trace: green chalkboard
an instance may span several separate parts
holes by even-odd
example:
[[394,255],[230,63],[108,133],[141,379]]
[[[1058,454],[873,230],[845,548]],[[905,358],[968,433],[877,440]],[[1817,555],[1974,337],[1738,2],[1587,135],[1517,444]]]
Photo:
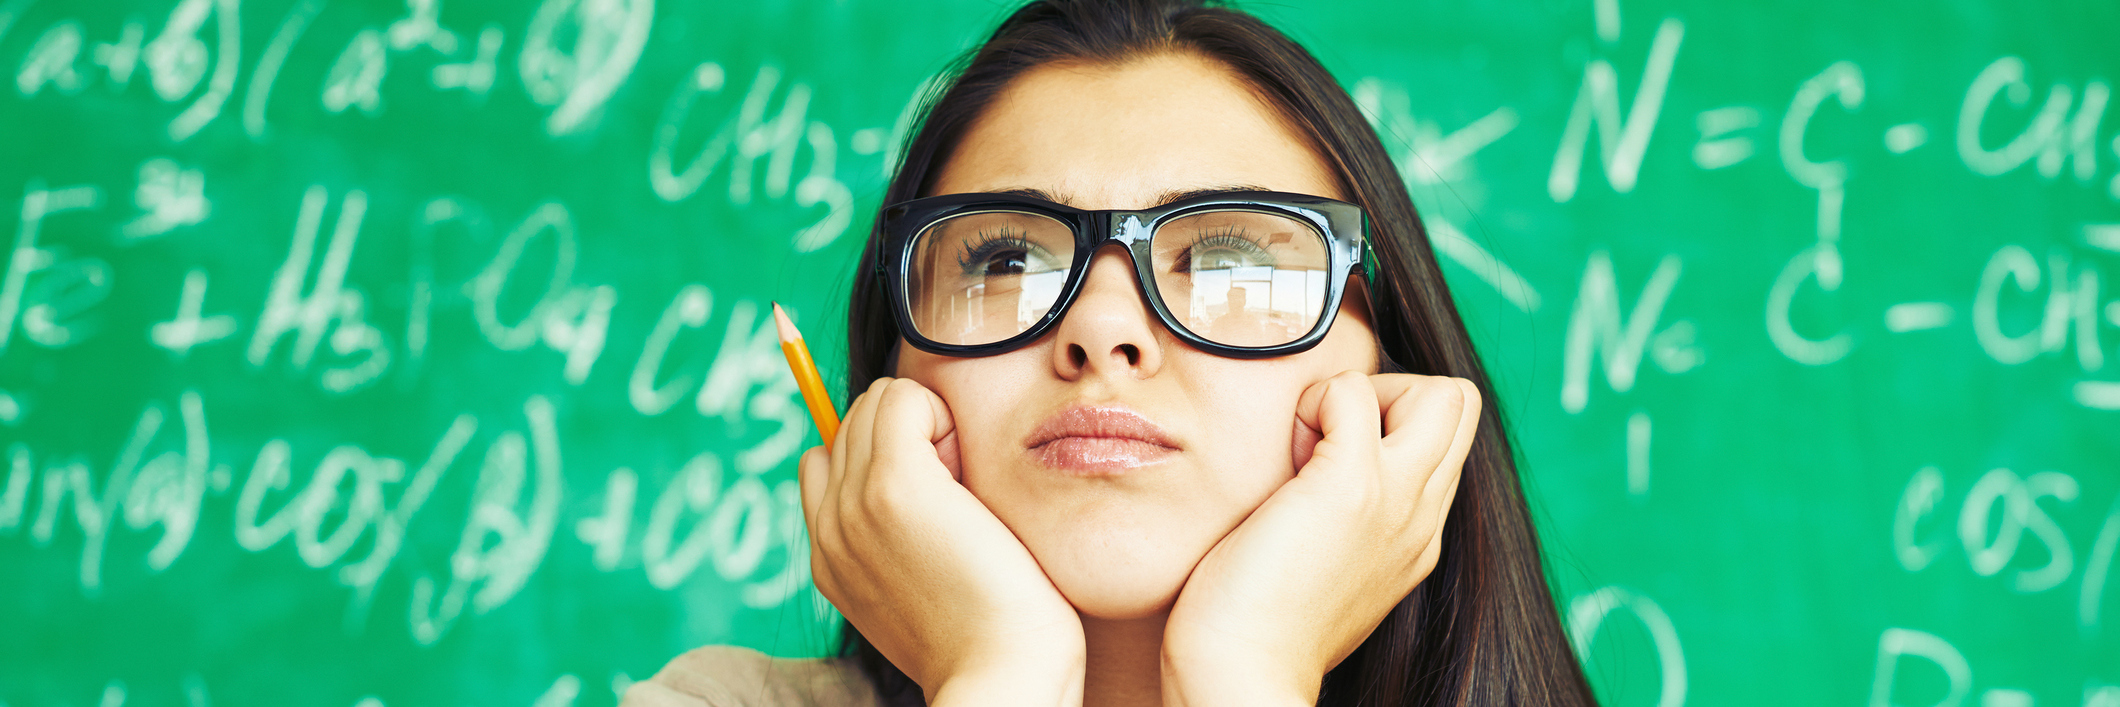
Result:
[[[1009,9],[998,3],[596,1],[0,0],[0,451],[0,705],[602,705],[689,646],[731,642],[785,655],[818,655],[832,644],[835,618],[808,585],[792,458],[815,439],[763,315],[770,300],[787,304],[836,380],[847,279],[917,90]],[[1750,3],[1616,0],[1424,1],[1263,4],[1256,9],[1318,52],[1386,133],[1513,420],[1563,614],[1603,699],[1614,705],[2120,706],[2120,140],[2118,6],[2093,2]]]

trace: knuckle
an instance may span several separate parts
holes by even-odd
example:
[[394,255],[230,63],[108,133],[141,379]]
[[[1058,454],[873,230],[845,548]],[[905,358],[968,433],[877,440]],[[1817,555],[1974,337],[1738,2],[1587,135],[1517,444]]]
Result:
[[1477,384],[1466,378],[1455,377],[1451,379],[1460,390],[1461,399],[1467,404],[1476,408],[1482,404],[1484,396]]
[[864,517],[865,507],[859,485],[847,484],[842,486],[832,503],[828,503],[829,516],[835,531],[842,531],[848,522],[857,522]]
[[883,391],[887,389],[893,379],[884,376],[871,382],[861,395],[857,396],[856,403],[866,399],[873,403],[882,397]]
[[836,605],[842,601],[842,595],[838,584],[834,579],[829,561],[821,555],[813,554],[810,565],[812,579],[819,593]]
[[1423,554],[1414,567],[1414,577],[1424,580],[1432,574],[1439,561],[1439,557],[1433,554]]
[[1464,389],[1460,384],[1462,378],[1439,376],[1427,379],[1424,383],[1425,392],[1431,397],[1454,400],[1462,400],[1464,395]]
[[1422,398],[1432,404],[1455,413],[1460,413],[1469,404],[1474,404],[1468,398],[1468,384],[1464,384],[1462,379],[1451,377],[1439,377],[1428,381]]
[[894,378],[881,390],[879,403],[885,407],[892,407],[901,406],[916,397],[920,385],[910,379]]
[[854,499],[854,505],[862,517],[872,520],[882,516],[887,511],[885,503],[882,499],[882,492],[872,483],[858,498]]
[[808,565],[813,576],[821,575],[827,566],[829,554],[831,550],[817,533],[812,533],[808,549]]
[[908,415],[914,410],[926,411],[927,407],[924,399],[926,390],[920,383],[910,379],[898,378],[893,380],[879,392],[878,408],[888,410],[897,415]]
[[872,522],[889,523],[900,515],[900,508],[905,508],[904,492],[898,488],[898,484],[886,483],[871,483],[861,496],[859,504],[862,514]]

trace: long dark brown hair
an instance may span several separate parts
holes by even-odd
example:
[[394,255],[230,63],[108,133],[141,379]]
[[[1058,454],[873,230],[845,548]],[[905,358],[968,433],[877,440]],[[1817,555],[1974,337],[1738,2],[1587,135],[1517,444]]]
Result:
[[[1114,64],[1163,52],[1191,52],[1229,65],[1292,123],[1335,168],[1343,193],[1366,210],[1372,221],[1383,296],[1370,306],[1386,369],[1466,378],[1478,386],[1487,402],[1445,528],[1439,562],[1429,576],[1394,608],[1367,640],[1323,679],[1320,705],[1595,705],[1595,701],[1558,618],[1496,396],[1440,273],[1424,228],[1388,153],[1347,93],[1308,51],[1250,14],[1196,0],[1035,0],[1009,16],[981,46],[959,61],[954,80],[928,95],[883,203],[925,197],[962,136],[1009,82],[1030,69],[1055,62]],[[898,335],[874,262],[881,231],[879,221],[854,277],[848,323],[848,388],[845,400],[865,390],[876,378],[891,375]],[[847,625],[843,645],[890,705],[921,705],[921,689]]]

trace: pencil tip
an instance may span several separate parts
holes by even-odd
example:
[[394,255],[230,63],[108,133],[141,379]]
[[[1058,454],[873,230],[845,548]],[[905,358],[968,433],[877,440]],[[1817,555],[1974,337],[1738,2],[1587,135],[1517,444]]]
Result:
[[778,335],[782,343],[790,343],[803,340],[802,336],[785,313],[784,309],[775,301],[772,305]]

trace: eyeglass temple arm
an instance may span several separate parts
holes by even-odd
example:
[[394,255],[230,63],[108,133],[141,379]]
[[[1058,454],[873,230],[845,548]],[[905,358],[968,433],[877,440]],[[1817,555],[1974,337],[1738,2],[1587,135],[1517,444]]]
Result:
[[1373,240],[1367,230],[1365,223],[1357,254],[1358,266],[1373,300],[1382,293],[1382,284],[1378,279],[1378,257],[1373,247]]

